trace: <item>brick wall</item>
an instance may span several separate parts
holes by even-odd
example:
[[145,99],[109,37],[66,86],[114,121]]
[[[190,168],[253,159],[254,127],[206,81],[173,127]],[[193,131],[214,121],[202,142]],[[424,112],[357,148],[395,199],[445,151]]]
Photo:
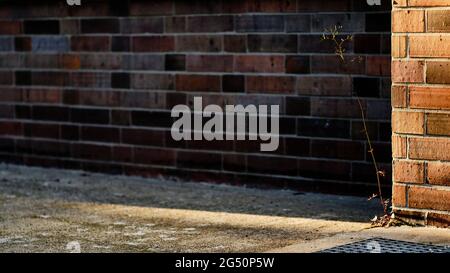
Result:
[[[375,191],[375,178],[362,128],[361,116],[355,94],[361,97],[370,133],[380,165],[388,173],[383,183],[389,193],[391,185],[390,66],[390,3],[383,2],[382,6],[368,6],[365,0],[317,0],[137,1],[82,1],[82,7],[70,7],[63,1],[2,1],[0,8],[0,156],[2,161],[36,165],[148,176],[175,176],[183,179],[281,187],[367,195]],[[281,140],[279,150],[269,153],[259,153],[259,144],[251,141],[195,142],[174,142],[170,136],[170,109],[178,103],[192,104],[193,95],[202,95],[204,103],[227,104],[279,104],[281,108]],[[335,54],[332,44],[319,41],[324,28],[342,24],[344,34],[353,34],[354,38],[347,46],[348,58],[362,57],[343,64]],[[416,152],[420,153],[433,143],[445,146],[447,142],[424,142],[417,138]],[[413,77],[418,81],[422,80],[422,72],[397,77]],[[418,89],[415,97],[427,96],[429,89]],[[419,69],[424,62],[407,62],[409,67]],[[442,74],[435,74],[435,81],[446,77]],[[434,121],[446,118],[436,115]],[[418,47],[415,54],[423,55]],[[420,98],[411,103],[421,104]],[[444,97],[446,90],[439,90]]]
[[392,95],[393,113],[392,117],[394,170],[394,210],[397,217],[422,224],[445,226],[449,226],[450,220],[450,82],[450,2],[446,0],[410,0],[406,1],[396,1],[393,12],[392,75],[393,82]]

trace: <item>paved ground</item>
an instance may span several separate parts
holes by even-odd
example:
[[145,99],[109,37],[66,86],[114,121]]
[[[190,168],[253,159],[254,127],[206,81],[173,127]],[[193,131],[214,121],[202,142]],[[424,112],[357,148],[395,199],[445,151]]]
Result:
[[[439,243],[450,243],[449,230],[404,228],[370,229],[369,219],[381,213],[376,200],[368,201],[364,198],[348,197],[275,190],[262,190],[228,186],[115,176],[72,171],[24,167],[11,165],[0,165],[0,252],[67,252],[79,245],[82,252],[262,252],[266,251],[289,252],[310,252],[323,247],[378,234],[401,237],[410,234],[410,239]],[[420,235],[411,235],[412,230]],[[434,233],[436,236],[421,236]]]

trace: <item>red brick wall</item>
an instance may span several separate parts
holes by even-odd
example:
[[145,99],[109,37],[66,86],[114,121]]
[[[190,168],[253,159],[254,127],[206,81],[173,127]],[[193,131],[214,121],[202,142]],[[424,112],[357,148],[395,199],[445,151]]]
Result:
[[[390,123],[390,5],[383,1],[383,6],[368,6],[365,0],[280,0],[252,1],[248,0],[214,1],[130,1],[82,1],[82,7],[69,7],[62,1],[2,1],[0,9],[0,157],[1,161],[147,176],[176,176],[185,179],[255,185],[285,186],[305,190],[354,193],[367,195],[375,191],[375,178],[362,128],[360,110],[353,95],[358,94],[362,99],[370,133],[381,168],[386,170],[385,188],[390,189],[391,138]],[[204,103],[229,104],[279,104],[281,108],[281,140],[279,149],[271,153],[259,153],[259,143],[248,141],[206,142],[174,142],[170,137],[170,109],[178,103],[191,104],[194,95],[202,95]],[[324,28],[342,24],[344,34],[351,34],[355,37],[348,45],[349,59],[360,56],[360,61],[341,63],[330,43],[319,41]],[[417,96],[427,96],[427,90],[417,90]],[[420,63],[410,62],[411,67],[423,67]],[[420,73],[407,76],[422,80]]]
[[393,12],[392,75],[393,82],[392,95],[393,113],[392,118],[394,167],[394,210],[396,217],[428,225],[449,226],[450,222],[450,65],[450,2],[446,0],[409,0],[407,1],[396,1]]

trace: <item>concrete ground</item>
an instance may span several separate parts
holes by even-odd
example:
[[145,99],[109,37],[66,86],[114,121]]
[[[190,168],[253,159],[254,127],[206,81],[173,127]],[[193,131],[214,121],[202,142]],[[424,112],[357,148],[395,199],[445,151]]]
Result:
[[390,228],[370,228],[370,219],[382,213],[376,200],[369,201],[365,198],[349,197],[297,192],[285,190],[263,190],[223,185],[216,185],[98,174],[75,171],[35,168],[11,165],[0,165],[0,252],[69,252],[73,251],[90,252],[312,252],[344,243],[372,237],[381,237],[438,244],[450,244],[450,233],[448,229],[400,227]]

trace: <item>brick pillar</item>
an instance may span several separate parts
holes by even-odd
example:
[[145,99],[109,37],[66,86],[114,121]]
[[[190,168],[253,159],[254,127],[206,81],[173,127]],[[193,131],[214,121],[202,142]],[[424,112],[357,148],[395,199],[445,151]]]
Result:
[[395,217],[421,224],[448,227],[450,223],[450,9],[450,0],[394,0],[392,18],[392,90],[393,168],[393,202]]

